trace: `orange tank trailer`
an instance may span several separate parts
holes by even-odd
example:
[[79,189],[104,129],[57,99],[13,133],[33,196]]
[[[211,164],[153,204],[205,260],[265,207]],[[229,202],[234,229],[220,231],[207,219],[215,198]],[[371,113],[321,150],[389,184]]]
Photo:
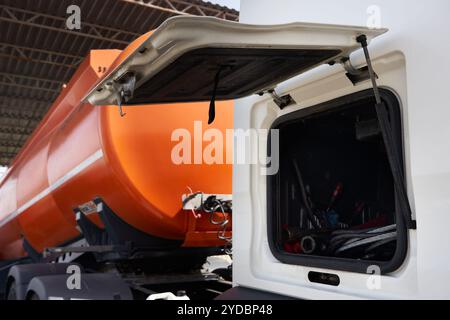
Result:
[[[95,107],[81,101],[91,87],[105,75],[110,67],[120,64],[149,34],[145,34],[122,52],[118,50],[93,50],[80,66],[71,80],[54,103],[46,116],[14,161],[0,185],[0,260],[16,259],[26,255],[23,246],[24,239],[40,254],[46,247],[53,247],[67,243],[80,236],[72,209],[97,197],[101,197],[120,218],[133,227],[150,235],[166,239],[181,240],[184,247],[216,247],[224,244],[217,236],[217,228],[210,224],[208,216],[204,214],[200,219],[195,219],[192,213],[182,210],[181,196],[187,192],[187,187],[210,194],[231,194],[232,182],[232,164],[215,164],[177,165],[172,163],[171,151],[176,143],[171,141],[171,133],[178,128],[194,129],[194,121],[202,121],[203,127],[219,129],[225,134],[225,130],[233,127],[233,107],[231,102],[217,102],[217,119],[211,126],[207,126],[208,103],[195,103],[125,107],[126,117],[121,117],[116,106]],[[88,218],[99,226],[103,227],[97,214],[92,214]],[[232,152],[232,146],[225,145],[223,152]],[[203,138],[192,134],[192,140]]]

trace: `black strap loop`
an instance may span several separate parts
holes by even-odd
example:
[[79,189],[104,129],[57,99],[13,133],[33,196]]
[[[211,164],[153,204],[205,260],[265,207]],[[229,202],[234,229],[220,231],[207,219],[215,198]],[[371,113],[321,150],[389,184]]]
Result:
[[214,84],[214,86],[211,98],[209,109],[209,114],[208,123],[209,125],[213,123],[215,119],[215,103],[217,91],[220,79],[220,75],[224,68],[224,66],[221,66],[218,71],[215,77]]

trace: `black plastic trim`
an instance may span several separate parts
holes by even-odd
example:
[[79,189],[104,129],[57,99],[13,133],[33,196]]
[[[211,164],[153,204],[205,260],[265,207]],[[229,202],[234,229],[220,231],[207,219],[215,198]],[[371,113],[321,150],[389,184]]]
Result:
[[217,297],[216,296],[215,300],[230,301],[240,301],[244,300],[251,301],[262,301],[285,300],[298,300],[291,297],[281,295],[254,289],[237,286],[230,289],[226,291]]
[[100,198],[97,198],[93,200],[96,205],[101,203],[103,209],[98,213],[105,227],[106,237],[106,244],[121,245],[131,242],[136,247],[140,247],[150,249],[172,249],[179,248],[183,242],[182,240],[175,240],[162,238],[151,235],[137,229],[129,224],[116,214],[107,204],[107,203]]
[[38,262],[42,260],[42,256],[28,241],[24,236],[22,245],[25,251],[28,255],[34,262]]
[[333,274],[315,272],[311,270],[308,274],[308,280],[313,283],[317,283],[337,287],[340,283],[340,279],[337,275]]
[[[270,249],[275,258],[284,264],[298,265],[316,268],[344,271],[367,274],[368,268],[375,265],[379,267],[382,274],[388,274],[393,272],[400,268],[406,258],[408,247],[408,229],[404,217],[406,216],[400,210],[398,203],[398,196],[396,195],[397,246],[395,254],[392,260],[388,262],[368,261],[328,257],[295,255],[284,252],[279,248],[275,242],[277,229],[274,226],[274,218],[278,215],[277,202],[274,198],[273,194],[278,194],[279,174],[267,176],[267,223],[268,241]],[[373,99],[375,105],[372,88],[332,100],[315,106],[294,112],[279,118],[272,124],[271,129],[278,129],[283,125],[316,114],[332,110],[336,108],[343,107],[347,104],[353,103],[364,100]],[[400,159],[404,160],[403,151],[402,126],[399,101],[396,95],[389,90],[385,89],[380,89],[380,94],[383,101],[387,105],[393,131],[393,136],[398,146],[397,150],[401,155]],[[271,142],[269,133],[267,149],[270,155],[270,151]],[[402,160],[402,168],[404,168],[404,163]]]

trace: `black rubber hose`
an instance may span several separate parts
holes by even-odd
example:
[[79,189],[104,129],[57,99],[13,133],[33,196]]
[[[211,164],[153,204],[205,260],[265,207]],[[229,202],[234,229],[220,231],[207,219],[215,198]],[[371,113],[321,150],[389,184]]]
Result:
[[332,253],[333,252],[338,249],[341,245],[343,245],[348,241],[353,239],[356,240],[366,239],[375,237],[386,233],[365,233],[363,234],[343,234],[335,236],[334,237],[330,239],[329,245],[329,249]]
[[345,229],[347,230],[337,230],[333,232],[332,231],[332,236],[336,236],[346,234],[353,234],[351,235],[360,234],[364,234],[368,233],[369,234],[380,233],[384,233],[396,229],[396,225],[390,225],[392,226],[379,227],[375,227],[367,229],[359,230]]
[[355,239],[360,239],[369,238],[381,235],[386,233],[361,233],[357,234],[341,234],[333,237],[330,241],[330,243],[333,243],[342,239],[350,239],[348,240]]
[[373,244],[367,248],[365,249],[365,253],[368,253],[374,250],[391,243],[397,240],[397,236],[394,236],[394,237],[379,241]]
[[295,170],[300,189],[301,195],[307,215],[310,221],[315,229],[320,229],[321,227],[317,222],[315,218],[317,218],[316,217],[311,208],[309,205],[305,187],[301,173],[300,169],[296,161],[294,160],[293,159],[293,163]]

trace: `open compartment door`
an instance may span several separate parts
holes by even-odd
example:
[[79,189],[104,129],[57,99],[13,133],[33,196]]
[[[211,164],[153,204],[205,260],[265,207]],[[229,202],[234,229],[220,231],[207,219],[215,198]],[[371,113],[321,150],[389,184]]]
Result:
[[85,99],[94,105],[140,105],[144,104],[235,99],[272,89],[279,83],[322,64],[338,62],[348,57],[352,51],[361,47],[356,38],[363,34],[370,40],[386,31],[382,29],[375,30],[359,27],[298,23],[279,25],[248,25],[207,17],[174,17],[166,21],[111,70],[105,76],[88,94]]

